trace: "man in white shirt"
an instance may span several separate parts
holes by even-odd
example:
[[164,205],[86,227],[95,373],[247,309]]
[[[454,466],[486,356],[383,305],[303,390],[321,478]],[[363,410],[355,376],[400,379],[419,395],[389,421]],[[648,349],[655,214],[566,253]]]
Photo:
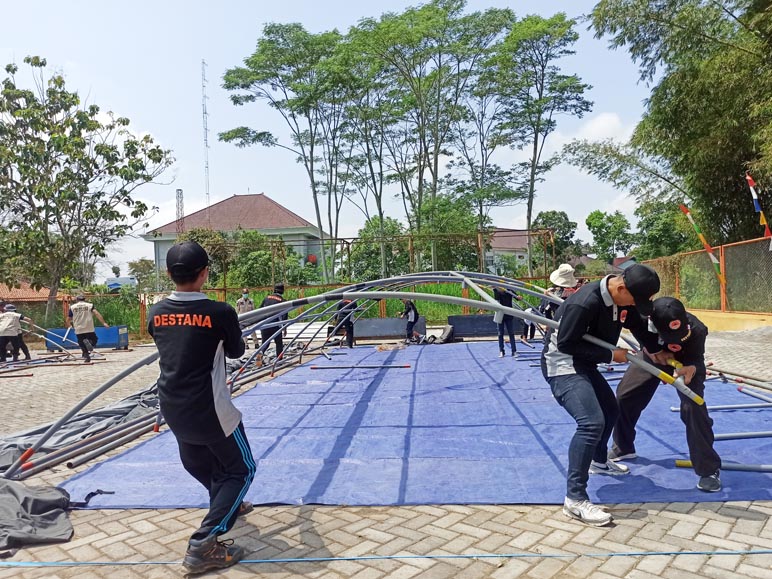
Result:
[[[236,310],[238,314],[246,313],[254,310],[255,308],[254,302],[250,297],[247,288],[242,288],[242,295],[236,303]],[[248,342],[249,335],[243,338],[245,349],[249,349]],[[254,331],[251,335],[254,344],[257,347],[256,333]]]
[[86,301],[84,295],[77,295],[75,303],[71,304],[68,315],[71,326],[75,332],[79,346],[81,347],[83,357],[87,363],[91,361],[90,353],[94,348],[98,341],[95,331],[93,317],[96,316],[105,328],[110,328],[100,313],[94,308],[93,304]]

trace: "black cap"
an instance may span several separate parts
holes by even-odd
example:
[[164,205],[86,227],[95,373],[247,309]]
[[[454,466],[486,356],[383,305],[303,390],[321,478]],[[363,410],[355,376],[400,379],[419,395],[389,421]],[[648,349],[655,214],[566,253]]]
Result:
[[284,285],[283,283],[279,283],[274,286],[274,293],[278,294],[280,295],[284,293]]
[[208,255],[201,245],[193,241],[185,241],[171,247],[167,253],[166,260],[167,270],[174,275],[187,276],[196,274],[203,270],[209,263]]
[[677,299],[670,297],[662,297],[653,301],[653,309],[650,318],[661,338],[667,344],[676,344],[681,342],[688,337],[690,330],[685,308],[682,302]]
[[644,315],[650,315],[652,307],[652,297],[660,291],[660,280],[655,270],[648,266],[641,264],[636,264],[624,270],[623,275],[625,286],[635,300],[635,307]]

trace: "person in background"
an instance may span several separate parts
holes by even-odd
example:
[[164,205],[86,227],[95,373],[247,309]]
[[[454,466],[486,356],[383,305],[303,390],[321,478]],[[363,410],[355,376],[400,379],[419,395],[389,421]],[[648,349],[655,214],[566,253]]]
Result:
[[[254,310],[255,306],[254,301],[250,298],[249,293],[247,288],[243,288],[241,297],[236,301],[236,310],[238,314],[246,313]],[[245,349],[249,349],[248,338],[251,336],[256,348],[257,346],[256,332],[244,337]]]
[[160,372],[157,382],[161,412],[177,441],[180,459],[185,470],[206,488],[209,500],[209,510],[198,528],[189,538],[183,566],[190,575],[234,565],[244,557],[244,548],[217,539],[232,528],[237,517],[252,511],[253,506],[243,500],[256,472],[256,465],[246,436],[241,413],[233,404],[225,366],[226,357],[240,358],[245,350],[237,314],[228,303],[211,301],[201,290],[208,277],[208,254],[199,244],[188,240],[169,248],[166,258],[168,274],[177,287],[169,297],[152,306],[148,316],[148,330],[158,347]]
[[[274,342],[276,349],[276,355],[278,359],[282,359],[283,349],[283,337],[285,337],[287,332],[286,328],[276,334],[278,327],[274,326],[265,329],[261,329],[261,336],[263,345],[269,341],[275,333]],[[272,293],[266,296],[261,304],[261,308],[278,304],[284,302],[283,294],[285,289],[283,283],[279,283],[274,286]],[[288,313],[284,313],[274,321],[284,321],[288,319]],[[257,365],[261,365],[263,359],[259,359]]]
[[611,361],[622,363],[627,361],[628,350],[618,348],[612,351],[584,340],[585,333],[611,344],[617,344],[623,327],[628,328],[639,342],[650,351],[657,351],[657,343],[647,331],[641,315],[651,312],[651,298],[661,289],[657,273],[646,265],[637,264],[625,270],[622,275],[610,275],[597,282],[588,284],[567,298],[556,312],[561,326],[556,330],[549,328],[541,360],[542,372],[557,402],[572,416],[577,425],[568,450],[567,490],[563,510],[564,514],[591,525],[604,526],[612,521],[611,515],[590,501],[587,486],[589,474],[626,475],[630,469],[608,459],[608,442],[619,413],[614,392],[596,366]]
[[71,304],[68,314],[69,322],[75,333],[79,345],[86,363],[91,361],[90,355],[98,341],[94,326],[93,316],[96,316],[105,328],[109,328],[109,326],[99,312],[92,304],[86,301],[84,295],[77,295],[75,303]]
[[[655,354],[644,353],[644,358],[647,362],[655,364],[663,371],[672,371],[671,363],[676,362],[675,376],[684,376],[684,383],[699,396],[704,396],[706,369],[704,354],[708,329],[697,317],[686,311],[681,301],[671,297],[664,297],[654,300],[648,328],[662,350]],[[650,402],[660,382],[658,378],[631,364],[617,387],[616,395],[620,413],[613,431],[614,444],[609,452],[609,459],[613,461],[631,460],[637,457],[635,449],[636,424],[642,412]],[[697,488],[705,492],[716,492],[721,490],[720,472],[721,460],[714,448],[713,422],[705,404],[698,405],[678,391],[680,402],[680,417],[686,428],[686,437],[691,461],[698,478]]]
[[[494,321],[498,316],[502,321],[497,322],[498,334],[499,357],[505,357],[504,332],[506,331],[509,337],[511,352],[511,357],[517,357],[517,352],[514,331],[514,317],[509,314],[503,314],[497,313],[494,317]],[[513,295],[503,287],[494,287],[494,299],[503,306],[513,308]]]
[[356,300],[344,299],[339,302],[336,318],[338,322],[345,331],[346,335],[346,343],[348,348],[354,348],[354,327],[353,316],[357,306]]
[[[576,292],[579,285],[578,281],[574,275],[574,268],[568,264],[564,263],[551,273],[549,277],[552,286],[546,292],[559,298],[564,299]],[[547,319],[554,319],[555,313],[560,304],[554,303],[544,298],[538,308]]]
[[415,304],[411,299],[402,299],[403,304],[405,309],[398,317],[407,319],[405,343],[425,343],[426,337],[413,330],[419,318],[419,313]]
[[[533,340],[535,336],[536,330],[536,323],[526,319],[522,319],[523,326],[521,340],[524,344],[529,344],[529,341]],[[528,306],[525,310],[525,312],[536,315],[539,315],[539,312],[532,307]]]
[[19,352],[21,348],[25,353],[25,359],[30,360],[29,350],[25,346],[22,348],[23,341],[20,339],[22,332],[21,322],[33,323],[31,319],[17,312],[15,305],[8,303],[3,307],[3,311],[0,314],[0,362],[6,362],[7,358],[7,348],[10,343],[12,347],[12,361],[18,361]]

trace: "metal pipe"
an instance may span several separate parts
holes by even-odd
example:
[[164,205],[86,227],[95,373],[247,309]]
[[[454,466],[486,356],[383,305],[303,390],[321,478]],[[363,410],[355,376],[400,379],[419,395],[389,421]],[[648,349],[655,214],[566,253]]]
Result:
[[410,363],[405,365],[346,365],[324,366],[310,366],[310,369],[315,370],[338,369],[371,369],[394,368],[411,368]]
[[57,430],[73,416],[104,392],[127,376],[131,374],[138,369],[150,364],[154,362],[159,356],[158,352],[155,352],[144,358],[120,372],[115,376],[99,386],[70,409],[58,420],[47,429],[36,442],[19,457],[2,475],[4,478],[9,479],[16,473],[22,463],[27,461]]
[[715,366],[713,362],[707,362],[706,367],[713,371],[723,374],[727,374],[738,377],[757,381],[759,382],[768,384],[768,387],[772,385],[769,380],[765,380],[757,377],[733,371],[722,369]]
[[74,460],[67,463],[66,466],[69,468],[75,468],[85,463],[94,458],[135,439],[144,434],[153,431],[154,426],[151,424],[134,429],[121,438],[114,441],[107,445],[101,446],[90,452],[81,456]]
[[[772,472],[772,465],[766,465],[760,464],[758,465],[748,464],[730,463],[722,462],[721,466],[721,470],[734,471],[757,472]],[[692,468],[692,464],[690,460],[683,460],[677,459],[675,463],[677,467],[686,468]]]
[[38,461],[27,461],[21,465],[21,470],[26,471],[44,462],[62,455],[81,447],[86,446],[110,436],[116,433],[146,422],[154,420],[153,412],[146,415],[127,422],[121,423],[97,433],[69,444],[42,456]]
[[739,384],[747,384],[754,387],[766,390],[772,390],[772,384],[763,383],[752,379],[740,377],[736,377],[719,372],[718,369],[708,370],[708,373],[713,374],[719,373],[717,374],[724,380],[733,382]]
[[772,403],[772,398],[748,389],[742,386],[737,386],[737,390],[742,393],[750,396],[756,398],[765,402]]
[[714,435],[714,440],[718,441],[727,440],[744,439],[761,438],[772,437],[772,431],[756,431],[758,432],[732,433],[726,433],[718,434]]
[[117,432],[110,436],[83,446],[70,450],[70,451],[48,459],[48,456],[44,457],[36,464],[20,473],[16,480],[22,480],[62,463],[74,457],[81,455],[86,452],[101,448],[112,441],[120,439],[126,436],[128,432],[133,432],[143,428],[153,429],[153,422],[146,422]]
[[[669,374],[644,361],[642,357],[635,356],[628,352],[626,355],[627,360],[645,370],[651,374],[672,385],[683,394],[699,405],[704,404],[704,399],[695,393],[685,385],[682,377],[674,378]],[[617,345],[608,343],[592,335],[586,334],[581,337],[586,341],[610,350],[613,352],[617,349]],[[459,274],[459,276],[491,305],[495,304],[500,305],[491,297],[487,293],[482,291],[475,283]],[[559,328],[559,322],[545,318],[541,322],[555,329]],[[529,312],[517,312],[515,317],[521,317],[525,319],[529,319]],[[516,312],[516,310],[509,308],[504,308],[512,312]]]
[[[752,403],[748,404],[738,404],[726,405],[708,406],[707,410],[711,412],[713,411],[726,410],[734,410],[755,409],[772,408],[772,403]],[[671,412],[680,412],[680,407],[670,407]]]

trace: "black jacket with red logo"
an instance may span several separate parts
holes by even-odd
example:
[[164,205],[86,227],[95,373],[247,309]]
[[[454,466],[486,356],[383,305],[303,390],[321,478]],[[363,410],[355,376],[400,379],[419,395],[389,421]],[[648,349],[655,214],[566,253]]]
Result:
[[244,354],[245,348],[236,312],[229,304],[209,300],[205,294],[196,292],[173,292],[170,297],[153,306],[148,315],[148,330],[154,339],[160,354],[159,398],[163,417],[177,438],[186,442],[200,444],[215,442],[230,435],[241,421],[241,414],[232,403],[230,390],[226,383],[225,357],[237,358]]

